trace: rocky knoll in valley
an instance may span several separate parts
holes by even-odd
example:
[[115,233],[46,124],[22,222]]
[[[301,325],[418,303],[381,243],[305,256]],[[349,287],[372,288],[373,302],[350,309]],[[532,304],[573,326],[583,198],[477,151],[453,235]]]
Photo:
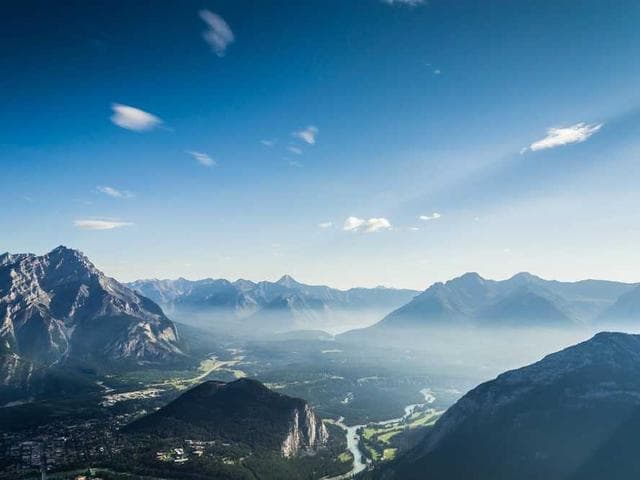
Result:
[[313,453],[328,442],[328,432],[322,421],[306,401],[274,392],[255,380],[245,378],[227,383],[212,381],[205,382],[188,391],[161,409],[133,423],[125,429],[126,433],[144,435],[159,438],[189,438],[203,440],[218,440],[235,444],[240,443],[248,446],[256,451],[277,452],[287,458],[303,453]]

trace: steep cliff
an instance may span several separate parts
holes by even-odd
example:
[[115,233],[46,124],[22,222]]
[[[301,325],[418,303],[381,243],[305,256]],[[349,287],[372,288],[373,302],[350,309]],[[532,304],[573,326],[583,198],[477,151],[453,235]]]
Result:
[[282,454],[286,457],[290,457],[295,455],[302,451],[313,451],[328,441],[328,432],[325,426],[310,406],[306,403],[303,410],[295,408],[289,431],[282,445]]

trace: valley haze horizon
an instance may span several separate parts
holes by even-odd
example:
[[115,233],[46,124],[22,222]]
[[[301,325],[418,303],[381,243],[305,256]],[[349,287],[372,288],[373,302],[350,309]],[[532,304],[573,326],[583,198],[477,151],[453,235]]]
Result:
[[640,115],[640,1],[632,0],[511,1],[507,0],[301,0],[64,1],[24,0],[3,2],[0,65],[0,480],[595,480],[640,479]]
[[[589,275],[585,277],[557,278],[548,278],[526,270],[515,270],[511,273],[506,273],[501,276],[486,276],[478,271],[470,270],[465,270],[446,278],[434,281],[426,285],[427,287],[471,274],[477,275],[486,280],[499,281],[508,280],[521,274],[527,274],[548,281],[567,283],[572,283],[596,281],[608,282],[632,285],[640,285],[640,279],[627,281],[613,278],[606,278],[595,275]],[[206,275],[193,277],[178,275],[174,276],[170,275],[159,277],[137,277],[133,275],[131,280],[119,280],[125,284],[135,284],[141,282],[160,282],[165,283],[182,281],[195,282],[218,280],[225,280],[231,283],[236,283],[245,281],[254,283],[265,282],[277,283],[286,279],[298,280],[285,271],[273,280],[250,278],[243,276],[235,276],[233,280],[213,275]],[[309,286],[326,287],[337,290],[346,291],[352,289],[379,289],[402,290],[420,292],[420,288],[410,288],[383,284],[371,286],[367,286],[356,284],[346,287],[333,287],[328,284],[298,282]],[[61,244],[54,248],[62,247],[72,249],[76,248]],[[4,251],[1,255],[11,254],[11,251]],[[47,253],[52,250],[45,250],[40,255]],[[33,251],[29,251],[28,254],[38,254]]]

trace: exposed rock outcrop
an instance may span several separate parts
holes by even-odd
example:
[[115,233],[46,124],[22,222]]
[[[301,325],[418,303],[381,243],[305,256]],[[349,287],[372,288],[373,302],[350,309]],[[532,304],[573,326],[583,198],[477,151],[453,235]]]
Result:
[[303,411],[297,408],[294,411],[290,429],[282,445],[282,452],[283,456],[288,457],[294,456],[302,451],[314,451],[319,447],[327,443],[328,437],[328,432],[326,427],[309,405],[305,404]]
[[175,326],[155,303],[100,272],[81,252],[61,246],[42,256],[30,254],[4,254],[0,256],[0,354],[13,356],[6,359],[4,373],[9,375],[16,357],[45,366],[63,363],[71,359],[92,359],[112,361],[129,360],[144,362],[174,359],[183,355]]

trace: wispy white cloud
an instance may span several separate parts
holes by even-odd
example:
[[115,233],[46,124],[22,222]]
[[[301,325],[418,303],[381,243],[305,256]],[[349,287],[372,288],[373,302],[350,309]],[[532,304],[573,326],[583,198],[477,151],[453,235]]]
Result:
[[276,144],[276,140],[272,139],[264,139],[259,142],[266,147],[270,148],[274,146]]
[[318,227],[324,229],[325,229],[329,228],[333,226],[333,223],[330,221],[326,221],[328,222],[323,222],[318,224]]
[[87,219],[74,220],[74,226],[81,229],[90,230],[111,230],[124,227],[131,226],[134,224],[131,222],[127,222],[111,220]]
[[384,4],[385,3],[389,5],[399,5],[416,6],[425,3],[425,0],[382,0]]
[[293,132],[293,136],[311,145],[316,144],[316,138],[320,130],[315,126],[311,125],[300,131]]
[[529,146],[522,149],[521,153],[528,151],[536,151],[554,148],[569,144],[584,142],[601,129],[604,124],[589,124],[581,122],[571,126],[556,128],[548,128],[546,137],[533,143]]
[[98,192],[102,193],[114,198],[124,198],[122,199],[132,198],[135,196],[132,192],[124,190],[120,190],[113,187],[107,186],[98,186],[97,189]]
[[381,230],[390,229],[391,225],[389,221],[385,218],[371,218],[367,220],[366,225],[365,232],[375,232]]
[[116,125],[122,128],[134,131],[147,131],[155,128],[163,123],[161,119],[152,114],[137,108],[130,106],[114,103],[112,106],[113,113],[110,120]]
[[346,219],[343,225],[343,231],[361,231],[369,233],[375,232],[391,228],[391,224],[385,217],[364,219],[353,216]]
[[201,10],[199,13],[200,18],[207,24],[208,28],[202,35],[205,40],[210,46],[217,56],[222,57],[225,55],[228,45],[235,41],[234,35],[230,27],[222,17],[208,10]]
[[351,216],[346,219],[343,226],[343,230],[346,231],[355,231],[359,229],[360,227],[364,225],[365,221],[365,220],[357,217]]
[[436,76],[441,74],[442,73],[441,69],[436,67],[431,63],[425,63],[426,66],[431,70],[433,75]]
[[292,167],[300,168],[304,166],[303,165],[301,162],[294,160],[290,160],[289,158],[288,163],[288,165]]
[[203,166],[208,167],[216,166],[217,162],[209,155],[205,153],[196,151],[187,151],[187,153],[193,157],[197,162]]
[[288,146],[287,149],[288,151],[297,155],[301,155],[303,153],[302,149],[296,146]]
[[437,212],[434,212],[430,215],[422,215],[418,217],[421,220],[426,221],[430,221],[439,219],[443,216],[441,214]]

